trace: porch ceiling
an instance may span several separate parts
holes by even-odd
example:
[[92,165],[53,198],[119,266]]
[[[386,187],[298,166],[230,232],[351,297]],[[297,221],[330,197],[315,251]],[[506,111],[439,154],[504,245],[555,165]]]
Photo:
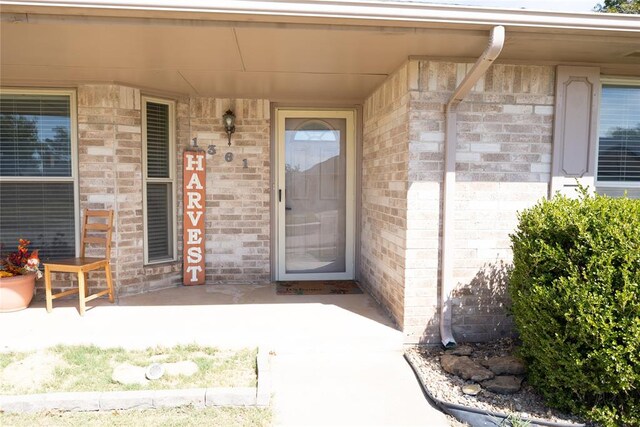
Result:
[[[246,98],[264,98],[276,101],[319,103],[359,103],[409,56],[465,59],[473,62],[487,43],[489,26],[450,27],[363,26],[308,23],[235,22],[192,19],[132,18],[122,17],[3,13],[1,27],[0,77],[2,85],[74,86],[79,83],[115,82],[142,88],[157,93]],[[506,62],[600,64],[604,73],[620,75],[639,75],[640,56],[624,56],[640,50],[640,33],[624,32],[601,34],[572,30],[537,29],[507,26],[507,42],[499,61]]]

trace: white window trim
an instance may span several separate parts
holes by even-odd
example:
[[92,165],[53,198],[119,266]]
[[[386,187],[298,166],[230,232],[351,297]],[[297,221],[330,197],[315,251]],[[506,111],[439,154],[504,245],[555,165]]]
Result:
[[[600,181],[597,179],[599,162],[598,163],[600,144],[600,136],[599,129],[597,129],[597,134],[598,136],[596,145],[595,178],[595,187],[606,188],[640,188],[640,181],[636,182],[622,181]],[[640,79],[633,77],[618,77],[610,76],[608,77],[602,77],[600,81],[600,85],[599,89],[601,94],[603,86],[610,85],[635,86],[640,86]],[[600,124],[600,118],[598,118],[598,127]],[[599,108],[599,113],[602,111]]]
[[[144,265],[153,265],[177,261],[177,214],[176,210],[177,200],[176,175],[176,154],[175,101],[168,100],[149,96],[142,96],[141,111],[142,109],[142,159],[143,203],[144,255]],[[147,194],[147,183],[170,183],[172,188],[172,207],[171,211],[172,221],[172,243],[172,256],[167,258],[149,261],[148,246],[147,247],[148,238]],[[169,178],[147,178],[147,127],[146,106],[147,102],[152,102],[169,106]]]
[[0,88],[0,93],[5,94],[28,95],[61,95],[68,96],[70,101],[70,140],[71,148],[71,177],[48,177],[0,176],[0,183],[5,182],[72,182],[74,189],[74,196],[75,254],[79,257],[80,249],[80,230],[81,226],[80,219],[78,167],[78,150],[77,97],[76,91],[71,89],[49,89],[17,88]]

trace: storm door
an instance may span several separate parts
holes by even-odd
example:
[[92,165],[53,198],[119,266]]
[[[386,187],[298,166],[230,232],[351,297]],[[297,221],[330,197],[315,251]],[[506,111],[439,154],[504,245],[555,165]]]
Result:
[[350,110],[328,111],[290,110],[278,109],[276,113],[277,119],[277,184],[276,188],[277,206],[277,280],[337,280],[354,278],[355,148],[354,112]]

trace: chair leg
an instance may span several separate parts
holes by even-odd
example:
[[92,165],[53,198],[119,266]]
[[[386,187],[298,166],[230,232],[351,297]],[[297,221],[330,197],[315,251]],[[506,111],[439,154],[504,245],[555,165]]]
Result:
[[45,281],[46,303],[46,309],[49,314],[52,310],[52,301],[51,278],[51,272],[48,266],[46,264],[45,267]]
[[79,299],[79,308],[80,314],[82,317],[85,313],[85,292],[86,286],[85,273],[81,271],[78,274]]
[[105,271],[107,284],[109,292],[108,294],[110,303],[114,303],[114,293],[112,280],[111,269],[110,265],[107,261],[107,263],[105,266]]
[[86,274],[85,276],[85,285],[84,283],[85,298],[89,296],[90,296],[88,282]]

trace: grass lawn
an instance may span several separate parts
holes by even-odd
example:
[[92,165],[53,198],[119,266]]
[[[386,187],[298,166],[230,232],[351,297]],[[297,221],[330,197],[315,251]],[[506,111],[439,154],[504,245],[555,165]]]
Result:
[[39,426],[55,427],[88,425],[92,426],[126,426],[137,427],[176,426],[249,426],[264,427],[273,425],[272,412],[269,408],[245,408],[241,407],[225,408],[210,407],[206,408],[181,407],[164,409],[98,412],[55,412],[24,414],[0,414],[0,425],[4,427]]
[[[18,394],[75,391],[114,391],[152,389],[196,388],[217,387],[255,387],[257,383],[256,368],[257,349],[223,350],[195,345],[187,345],[168,348],[157,347],[144,350],[127,350],[120,348],[105,349],[92,346],[57,346],[45,350],[23,353],[0,353],[0,394]],[[181,361],[193,361],[200,369],[192,376],[177,375],[173,376],[166,375],[145,385],[124,385],[112,382],[111,375],[115,366],[122,363],[145,367],[152,363],[171,363]]]

